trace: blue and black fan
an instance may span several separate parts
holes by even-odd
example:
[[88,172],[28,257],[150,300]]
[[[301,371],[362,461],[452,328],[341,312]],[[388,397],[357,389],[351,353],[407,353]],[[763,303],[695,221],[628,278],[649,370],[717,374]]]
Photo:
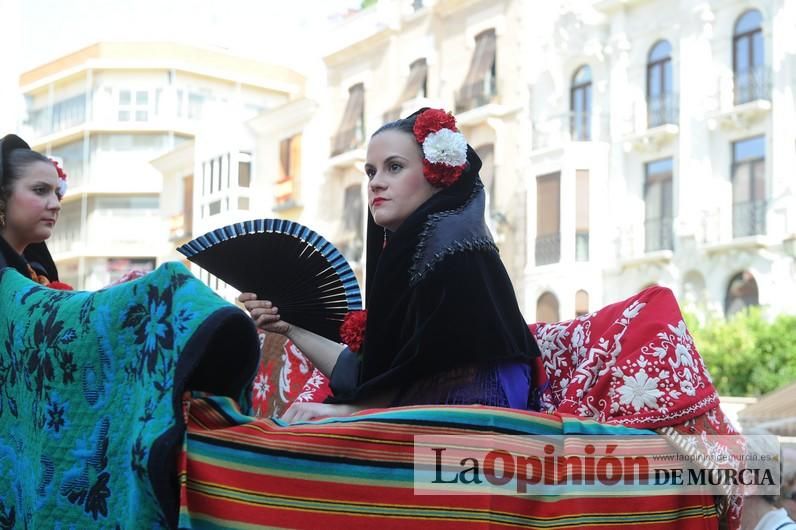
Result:
[[338,249],[317,233],[298,223],[279,219],[257,219],[234,224],[211,231],[188,242],[176,249],[191,261],[240,291],[257,293],[259,299],[271,300],[278,308],[282,319],[335,341],[340,341],[339,328],[347,312],[361,309],[362,301],[359,287],[353,271]]

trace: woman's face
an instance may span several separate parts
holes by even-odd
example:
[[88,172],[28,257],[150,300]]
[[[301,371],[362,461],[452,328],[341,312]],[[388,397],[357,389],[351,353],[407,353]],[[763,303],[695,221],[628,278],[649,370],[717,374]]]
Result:
[[5,225],[1,230],[2,235],[11,246],[21,253],[30,244],[44,241],[50,237],[61,208],[57,192],[59,180],[55,166],[51,163],[37,161],[24,167],[22,174],[12,185],[10,196],[6,202]]
[[398,130],[386,130],[371,138],[367,151],[365,170],[369,180],[368,189],[368,202],[371,214],[377,224],[394,232],[416,209],[439,190],[430,184],[423,174],[423,167],[421,151],[413,136]]

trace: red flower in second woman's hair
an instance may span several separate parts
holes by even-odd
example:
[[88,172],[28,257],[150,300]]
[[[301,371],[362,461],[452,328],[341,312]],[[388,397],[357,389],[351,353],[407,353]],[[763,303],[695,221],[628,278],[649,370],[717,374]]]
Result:
[[53,281],[48,284],[48,287],[53,289],[62,290],[74,290],[72,286],[66,283],[58,281]]
[[340,328],[340,336],[342,340],[352,352],[359,352],[364,340],[367,317],[367,310],[353,311],[347,313]]

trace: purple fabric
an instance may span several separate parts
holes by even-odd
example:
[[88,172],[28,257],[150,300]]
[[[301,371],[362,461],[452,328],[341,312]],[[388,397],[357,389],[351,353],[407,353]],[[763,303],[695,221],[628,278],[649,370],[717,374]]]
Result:
[[511,361],[498,363],[498,374],[501,385],[506,395],[509,407],[515,409],[528,409],[529,393],[531,384],[530,375],[530,366],[527,362],[519,361]]
[[488,365],[463,367],[430,377],[418,380],[403,388],[391,406],[402,406],[432,404],[456,404],[460,405],[475,404],[528,410],[528,401],[530,389],[530,365],[525,361],[505,361]]

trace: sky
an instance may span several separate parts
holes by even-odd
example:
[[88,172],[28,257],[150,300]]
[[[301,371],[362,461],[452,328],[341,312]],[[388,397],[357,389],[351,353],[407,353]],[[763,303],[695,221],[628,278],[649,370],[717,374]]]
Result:
[[321,41],[317,37],[346,12],[359,7],[361,0],[28,0],[0,0],[0,49],[6,50],[0,65],[0,132],[14,128],[21,103],[17,90],[19,73],[99,41],[175,41],[222,48],[237,54],[288,65],[301,70],[318,58]]

